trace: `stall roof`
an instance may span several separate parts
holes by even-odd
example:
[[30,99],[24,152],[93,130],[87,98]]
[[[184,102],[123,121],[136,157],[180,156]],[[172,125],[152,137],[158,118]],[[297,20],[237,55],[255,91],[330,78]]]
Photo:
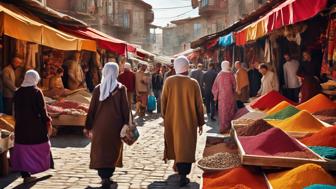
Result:
[[201,49],[199,48],[195,48],[197,49],[189,49],[187,50],[174,55],[173,57],[176,58],[180,56],[187,56],[193,53],[194,52],[198,51],[199,50]]
[[205,36],[191,43],[191,48],[195,49],[196,48],[202,46],[207,42],[216,38],[226,35],[235,30],[242,28],[251,23],[256,21],[262,16],[266,14],[279,4],[284,2],[287,0],[269,0],[268,2],[263,5],[258,9],[254,11],[244,18],[240,20],[223,30],[219,32]]
[[95,41],[93,41],[76,37],[63,32],[49,26],[42,21],[38,18],[30,14],[25,12],[18,8],[12,5],[8,4],[0,3],[0,12],[1,16],[0,25],[0,32],[5,35],[21,40],[28,41],[43,45],[62,50],[85,50],[96,51],[96,45]]

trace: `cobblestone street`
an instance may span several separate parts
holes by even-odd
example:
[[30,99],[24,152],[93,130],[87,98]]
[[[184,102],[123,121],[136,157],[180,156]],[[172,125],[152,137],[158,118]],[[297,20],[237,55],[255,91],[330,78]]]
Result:
[[[173,172],[172,168],[173,162],[166,164],[162,161],[163,153],[163,128],[161,124],[162,119],[154,116],[143,124],[145,120],[139,121],[139,129],[141,137],[137,143],[132,146],[124,146],[124,168],[116,169],[113,179],[117,184],[111,188],[126,189],[138,189],[142,188],[157,189],[171,189],[178,188],[178,176]],[[16,174],[12,173],[10,176],[0,179],[0,188],[34,188],[38,189],[69,188],[75,189],[92,188],[100,188],[100,180],[95,170],[88,170],[90,145],[89,141],[82,136],[80,128],[67,128],[61,130],[57,137],[53,138],[52,143],[52,148],[55,164],[55,169],[36,175],[40,178],[39,182],[28,185],[22,185],[22,179]],[[201,177],[202,171],[194,165],[190,177],[191,183],[187,188],[196,189],[201,187]],[[197,152],[197,158],[201,157],[205,143],[206,134],[205,133],[199,138]],[[209,127],[204,127],[205,131],[209,130]]]

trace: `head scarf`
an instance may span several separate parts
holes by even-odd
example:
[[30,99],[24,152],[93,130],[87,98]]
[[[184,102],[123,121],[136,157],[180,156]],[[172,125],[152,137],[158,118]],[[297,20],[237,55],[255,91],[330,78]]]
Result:
[[179,56],[179,57],[175,59],[174,63],[174,67],[177,75],[178,74],[179,74],[187,72],[189,69],[189,59],[188,61],[187,57],[183,56]]
[[117,80],[119,73],[119,68],[118,64],[110,62],[106,64],[105,65],[102,72],[102,79],[100,87],[100,95],[99,100],[102,101],[103,101],[109,97],[111,92],[118,86],[118,82]]
[[225,72],[231,72],[230,62],[228,61],[223,61],[221,64],[222,71]]
[[132,67],[130,63],[125,63],[125,64],[124,68],[130,70],[131,70]]
[[39,84],[40,78],[40,77],[37,71],[33,70],[28,70],[25,75],[23,83],[22,82],[21,87],[28,87],[37,86],[38,82]]

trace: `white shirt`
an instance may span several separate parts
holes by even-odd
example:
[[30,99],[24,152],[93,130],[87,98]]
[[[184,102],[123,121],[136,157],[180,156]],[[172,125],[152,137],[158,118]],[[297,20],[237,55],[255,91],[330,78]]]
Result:
[[261,87],[259,91],[260,96],[261,95],[264,95],[274,90],[275,91],[279,91],[279,84],[276,76],[273,72],[269,71],[262,77],[261,82]]
[[299,62],[295,60],[292,59],[292,60],[286,62],[283,66],[284,74],[285,84],[285,88],[294,89],[294,88],[298,88],[300,87],[300,83],[298,78],[297,76],[297,72],[299,68]]

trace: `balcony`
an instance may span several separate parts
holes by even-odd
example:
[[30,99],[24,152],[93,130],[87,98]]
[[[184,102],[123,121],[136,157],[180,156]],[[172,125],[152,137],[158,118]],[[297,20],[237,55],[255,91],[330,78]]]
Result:
[[227,9],[227,1],[229,0],[201,0],[200,3],[199,10],[199,14],[204,16],[216,14],[221,13],[225,13],[225,12]]
[[146,12],[145,21],[147,23],[152,23],[154,20],[154,12],[151,10],[150,10]]

